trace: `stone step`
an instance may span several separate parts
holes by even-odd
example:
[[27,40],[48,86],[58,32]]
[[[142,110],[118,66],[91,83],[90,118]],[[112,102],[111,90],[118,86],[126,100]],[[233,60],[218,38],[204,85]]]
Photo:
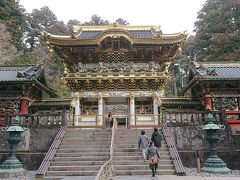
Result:
[[61,162],[57,161],[53,161],[52,160],[51,165],[56,166],[83,166],[98,165],[102,165],[107,161],[59,161]]
[[58,176],[46,176],[45,175],[44,180],[54,180],[52,179],[57,180],[61,180],[66,179],[71,180],[69,179],[80,180],[95,180],[96,176],[75,176],[71,178],[70,177]]
[[[116,133],[116,135],[122,135],[131,134],[135,136],[139,136],[141,133],[141,131],[128,131],[130,130],[121,131],[117,130]],[[150,136],[152,135],[153,131],[145,131],[145,135]],[[160,132],[158,133],[162,135],[162,132]]]
[[44,178],[35,178],[38,179],[51,180],[63,180],[64,178],[64,176],[44,176]]
[[[151,175],[152,173],[152,172],[149,167],[149,170],[117,170],[116,173],[117,176],[132,175],[149,175],[147,174]],[[175,170],[171,169],[162,169],[164,170],[159,169],[157,172],[157,175],[173,175],[175,174]]]
[[[114,160],[114,165],[143,165],[147,163],[147,161],[145,162],[144,163],[143,159],[139,160],[130,160],[132,161],[126,160]],[[168,159],[169,160],[160,159],[159,164],[160,165],[173,165],[173,164],[172,160]]]
[[[141,150],[137,148],[130,148],[132,149],[126,148],[114,148],[114,152],[141,152]],[[162,148],[161,146],[160,150],[157,151],[161,153],[162,152],[169,152],[168,149],[169,148]]]
[[[114,156],[142,156],[142,152],[114,152]],[[165,156],[170,155],[168,151],[164,151],[159,153],[161,156]]]
[[93,166],[51,166],[49,167],[49,171],[98,171],[101,167],[101,165],[95,165]]
[[88,141],[84,142],[76,142],[72,141],[74,142],[68,141],[64,141],[60,144],[63,145],[71,145],[69,146],[73,145],[86,146],[102,145],[107,146],[109,147],[110,145],[110,141],[106,141],[100,142],[102,141],[95,141],[97,142],[92,141],[86,142]]
[[87,133],[91,132],[95,132],[97,130],[93,129],[86,129],[72,128],[67,128],[66,132],[78,132],[80,133],[85,132],[89,132]]
[[[138,140],[132,140],[130,139],[126,141],[127,140],[120,139],[122,140],[116,139],[115,142],[115,144],[138,144]],[[164,142],[162,142],[161,144],[162,146],[166,146],[168,145]]]
[[110,144],[104,144],[106,143],[102,144],[104,143],[100,144],[83,144],[85,145],[71,143],[67,144],[69,143],[63,143],[60,145],[60,149],[70,148],[75,149],[84,149],[91,148],[89,149],[94,148],[110,148]]
[[109,138],[65,138],[64,137],[63,142],[96,142],[109,141],[110,143],[111,139]]
[[[129,131],[122,132],[118,132],[117,130],[116,135],[116,137],[126,137],[126,135],[130,135],[129,134],[135,137],[137,137],[141,135],[141,133],[139,132],[130,132],[132,131],[128,132]],[[150,133],[146,132],[145,134],[147,137],[151,137],[153,132],[148,132]],[[163,133],[159,132],[159,134],[163,136]]]
[[84,130],[68,130],[67,128],[66,134],[80,134],[84,135],[85,133],[85,135],[90,134],[92,134],[96,131]]
[[49,176],[96,176],[98,172],[99,171],[47,171],[46,175]]
[[86,139],[96,139],[94,140],[103,139],[111,139],[111,136],[102,135],[100,136],[95,135],[92,135],[84,137],[80,136],[64,136],[64,139],[81,139],[79,140]]
[[110,151],[110,147],[106,148],[98,148],[100,147],[96,148],[87,148],[83,147],[74,149],[72,148],[67,148],[69,147],[63,148],[62,147],[56,151],[58,152],[56,153],[68,153],[66,152],[70,153],[73,152],[71,153],[80,152],[108,152]]
[[78,131],[82,132],[86,131],[87,132],[110,132],[113,130],[110,128],[106,128],[102,129],[98,128],[99,129],[95,128],[67,128],[67,132],[74,131]]
[[73,152],[69,153],[56,153],[55,156],[58,157],[75,157],[90,156],[109,156],[109,152]]
[[68,136],[74,136],[81,137],[82,135],[82,137],[97,136],[111,136],[112,133],[110,132],[66,132],[67,133],[64,135]]
[[63,137],[81,137],[85,138],[92,137],[111,137],[112,136],[112,132],[111,134],[97,134],[89,133],[91,134],[86,133],[84,134],[67,134]]
[[[147,163],[143,165],[114,165],[115,170],[149,170],[149,164]],[[173,169],[174,171],[174,165],[163,165],[159,164],[158,167],[158,169],[164,170],[165,169]]]
[[64,161],[88,161],[86,160],[91,161],[105,161],[109,159],[109,156],[86,156],[84,157],[55,157],[54,156],[53,161],[59,161],[57,162]]
[[85,131],[81,130],[67,130],[65,134],[67,135],[71,135],[69,134],[74,135],[84,135],[82,136],[86,135],[90,135],[94,133],[94,131],[89,131],[83,130]]
[[96,131],[91,134],[93,135],[111,135],[113,133],[111,131],[107,132],[103,131],[102,132],[98,131]]
[[[113,159],[114,157],[114,161],[121,160],[141,160],[144,158],[141,156],[114,156]],[[168,160],[169,159],[170,161],[171,157],[166,155],[164,155],[166,156],[162,155],[161,158],[161,159]]]
[[110,146],[112,133],[112,129],[96,129],[92,130],[82,129],[67,129],[67,131],[62,142],[53,159],[47,172],[45,177],[51,179],[55,179],[67,176],[84,177],[82,176],[94,177],[94,179],[102,165],[110,158]]
[[[137,143],[133,144],[129,143],[130,144],[124,143],[124,144],[116,142],[115,143],[115,147],[118,148],[138,148],[138,144]],[[164,144],[160,147],[163,148],[167,148],[167,145]]]

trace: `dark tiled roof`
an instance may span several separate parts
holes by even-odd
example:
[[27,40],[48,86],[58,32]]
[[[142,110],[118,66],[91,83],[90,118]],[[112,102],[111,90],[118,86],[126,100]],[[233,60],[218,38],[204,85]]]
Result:
[[19,83],[34,82],[35,86],[40,89],[46,92],[52,97],[57,97],[57,96],[54,91],[38,80],[43,74],[44,73],[44,69],[40,66],[42,65],[24,65],[20,66],[0,66],[0,83]]
[[42,70],[41,66],[6,66],[1,66],[0,69],[0,82],[15,81],[32,81],[33,77],[36,78],[38,78],[41,74],[43,72],[43,68]]
[[129,33],[132,37],[137,38],[153,38],[154,37],[154,33],[153,35],[152,30],[130,30]]
[[196,75],[201,79],[212,80],[223,79],[240,80],[240,64],[218,65],[203,64],[198,67],[196,67],[195,75]]
[[224,62],[226,63],[212,64],[206,64],[208,63],[203,64],[193,63],[193,64],[190,69],[193,75],[193,77],[188,83],[188,84],[181,89],[178,94],[181,95],[182,95],[188,90],[192,87],[199,81],[204,81],[209,80],[213,81],[220,80],[226,80],[223,82],[227,82],[227,80],[232,81],[240,81],[240,63],[228,63]]
[[128,30],[128,31],[120,29],[113,29],[111,30],[97,30],[93,31],[95,30],[89,31],[81,31],[79,35],[78,36],[79,39],[93,39],[98,37],[102,35],[103,33],[108,31],[109,32],[114,31],[114,32],[118,30],[121,31],[127,32],[131,37],[136,38],[154,38],[156,35],[156,31],[155,34],[153,30]]
[[162,102],[163,105],[201,105],[201,102],[197,101],[198,100],[184,99],[172,99],[168,98],[170,99],[163,99]]
[[71,99],[69,100],[57,100],[51,99],[53,100],[38,101],[33,102],[31,105],[31,107],[42,106],[70,106],[71,104]]
[[79,36],[80,39],[92,39],[96,38],[102,34],[104,32],[102,31],[82,31],[80,35]]

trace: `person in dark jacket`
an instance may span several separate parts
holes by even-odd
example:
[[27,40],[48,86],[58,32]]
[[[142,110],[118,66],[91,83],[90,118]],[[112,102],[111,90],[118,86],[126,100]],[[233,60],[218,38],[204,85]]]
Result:
[[150,142],[149,148],[147,150],[146,157],[149,162],[150,169],[152,170],[152,177],[155,177],[155,175],[157,172],[158,165],[158,161],[160,157],[156,147],[154,145],[153,147],[153,142]]
[[158,150],[161,146],[162,137],[159,133],[157,128],[154,128],[154,132],[152,133],[151,140],[154,144],[154,146],[158,148]]

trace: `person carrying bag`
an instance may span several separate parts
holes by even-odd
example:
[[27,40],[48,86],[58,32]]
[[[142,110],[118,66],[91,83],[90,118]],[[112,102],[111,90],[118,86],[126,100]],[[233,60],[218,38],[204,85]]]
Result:
[[160,157],[156,147],[154,145],[153,147],[153,142],[150,142],[149,149],[148,147],[146,156],[149,163],[150,168],[152,171],[152,177],[155,177],[155,175],[157,172],[158,165],[158,161]]

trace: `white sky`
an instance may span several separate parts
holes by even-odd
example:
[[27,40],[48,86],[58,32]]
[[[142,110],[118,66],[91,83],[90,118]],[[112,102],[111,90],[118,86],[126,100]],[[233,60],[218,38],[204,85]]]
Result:
[[117,18],[121,18],[126,20],[132,25],[160,25],[162,30],[164,34],[181,32],[187,30],[188,33],[192,33],[194,27],[194,23],[196,20],[197,14],[206,0],[117,0],[119,1],[113,0],[20,0],[20,4],[24,6],[28,13],[33,9],[39,9],[44,6],[48,6],[56,16],[57,16],[58,20],[62,20],[66,23],[69,19],[76,19],[83,23],[90,20],[92,14],[97,14],[105,20],[109,20],[110,22],[114,22]]

